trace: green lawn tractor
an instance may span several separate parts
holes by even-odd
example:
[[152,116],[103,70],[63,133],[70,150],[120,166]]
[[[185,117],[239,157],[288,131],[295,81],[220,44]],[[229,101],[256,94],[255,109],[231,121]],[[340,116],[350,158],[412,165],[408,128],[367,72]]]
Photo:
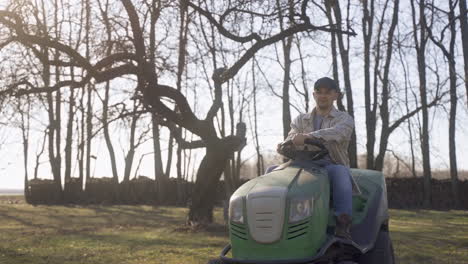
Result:
[[210,260],[208,264],[229,264],[234,263],[249,264],[297,264],[307,263],[314,264],[325,263],[394,264],[394,254],[389,232],[389,220],[385,180],[382,172],[359,169],[351,169],[353,180],[353,211],[351,231],[352,240],[334,236],[335,221],[331,198],[332,189],[325,169],[314,164],[311,160],[322,158],[327,152],[325,146],[317,141],[306,139],[306,146],[315,150],[294,150],[294,148],[285,148],[283,154],[291,159],[287,166],[280,166],[271,172],[246,182],[232,195],[229,205],[229,226],[230,243],[221,252],[219,258]]

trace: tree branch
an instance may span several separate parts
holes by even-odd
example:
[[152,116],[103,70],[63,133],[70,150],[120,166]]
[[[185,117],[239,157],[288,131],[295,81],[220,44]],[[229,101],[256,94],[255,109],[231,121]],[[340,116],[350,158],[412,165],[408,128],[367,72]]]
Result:
[[[237,42],[244,43],[254,40],[260,41],[261,39],[259,35],[255,33],[243,37],[235,35],[230,32],[220,23],[211,15],[211,13],[201,8],[188,0],[184,0],[188,6],[189,6],[208,19],[219,31],[222,35],[228,38]],[[227,15],[226,13],[230,12],[229,8],[228,11],[226,11],[225,15]],[[224,20],[223,16],[222,17]]]
[[[418,107],[412,111],[401,117],[396,121],[389,127],[389,134],[393,132],[399,125],[416,114],[421,110],[422,110],[423,106],[420,106]],[[447,91],[438,96],[431,102],[427,105],[427,109],[428,108],[435,106],[445,95],[449,93],[449,91]]]
[[221,76],[226,69],[225,68],[221,68],[215,70],[212,76],[212,78],[214,82],[214,86],[215,92],[214,90],[215,97],[212,105],[209,110],[205,119],[207,121],[212,121],[219,109],[222,105],[222,88],[221,84],[222,84],[221,80]]
[[175,124],[172,122],[165,120],[159,120],[159,124],[166,127],[171,131],[171,135],[175,138],[179,146],[184,149],[191,149],[202,148],[206,147],[206,143],[202,140],[198,140],[189,142],[184,139],[181,133],[181,130],[177,128]]

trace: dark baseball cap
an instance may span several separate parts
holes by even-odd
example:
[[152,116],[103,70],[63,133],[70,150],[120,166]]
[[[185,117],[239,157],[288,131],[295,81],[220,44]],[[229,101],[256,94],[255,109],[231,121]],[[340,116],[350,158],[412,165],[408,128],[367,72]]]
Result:
[[328,77],[322,77],[315,82],[314,86],[314,90],[316,90],[320,88],[327,88],[333,90],[334,90],[339,93],[340,93],[340,90],[336,82],[332,79]]

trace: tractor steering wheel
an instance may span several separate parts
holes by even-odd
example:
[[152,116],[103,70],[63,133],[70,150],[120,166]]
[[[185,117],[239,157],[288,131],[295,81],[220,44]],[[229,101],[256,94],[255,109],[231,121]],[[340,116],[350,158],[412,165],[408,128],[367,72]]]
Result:
[[326,156],[329,153],[328,150],[322,142],[316,139],[312,139],[306,138],[303,145],[311,145],[319,148],[320,149],[315,151],[306,149],[304,150],[297,150],[291,139],[280,144],[279,150],[278,152],[286,157],[294,160],[298,159],[319,160]]

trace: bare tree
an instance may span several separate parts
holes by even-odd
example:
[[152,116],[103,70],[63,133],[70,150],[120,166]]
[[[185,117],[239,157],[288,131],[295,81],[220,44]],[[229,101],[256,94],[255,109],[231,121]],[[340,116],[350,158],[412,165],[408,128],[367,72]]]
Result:
[[[38,148],[36,154],[35,166],[34,171],[34,179],[38,179],[38,173],[41,162],[40,159],[44,151],[48,133],[48,129],[47,127],[44,131],[43,141],[42,139],[41,147]],[[39,146],[39,143],[38,144]]]
[[[388,139],[391,133],[396,127],[394,122],[392,129],[390,126],[390,112],[389,108],[390,92],[390,85],[389,78],[390,68],[393,52],[393,42],[395,29],[398,22],[399,4],[399,0],[395,0],[394,3],[393,13],[391,25],[388,33],[387,44],[387,50],[385,62],[384,69],[382,84],[382,96],[380,108],[380,113],[382,124],[380,139],[380,143],[379,152],[376,158],[375,162],[375,166],[377,170],[382,170],[384,162],[384,157],[387,149]],[[400,122],[404,121],[404,119],[399,119]],[[382,16],[382,20],[384,19]]]
[[374,108],[371,107],[371,78],[370,71],[371,67],[370,63],[371,55],[371,44],[373,35],[375,8],[375,0],[362,0],[363,10],[362,28],[364,43],[364,88],[365,102],[366,124],[366,141],[366,167],[370,169],[374,169],[374,150],[376,138],[375,131],[377,120],[376,115],[377,117],[376,109],[377,101],[376,94],[374,94]]
[[467,7],[466,0],[459,0],[460,20],[461,33],[463,46],[464,63],[464,67],[465,75],[464,73],[465,80],[465,84],[467,100],[467,105],[468,103],[468,26]]
[[[400,40],[400,34],[397,34],[398,40],[397,38],[397,43],[399,43],[398,48],[398,53],[401,67],[402,66],[404,78],[405,104],[406,115],[410,115],[410,108],[409,106],[410,102],[409,95],[409,91],[411,88],[409,82],[409,73],[407,63],[404,58],[406,54],[403,54],[403,49],[401,44],[402,40]],[[411,157],[411,172],[413,177],[417,177],[416,169],[415,154],[415,150],[414,142],[415,142],[413,134],[413,129],[412,125],[411,118],[408,118],[407,121],[409,137],[409,141]]]
[[135,154],[136,150],[140,145],[146,141],[146,135],[150,129],[143,130],[140,134],[138,138],[136,138],[137,128],[137,123],[140,118],[142,114],[139,110],[140,104],[135,100],[129,122],[130,124],[129,135],[130,133],[129,140],[129,147],[125,155],[125,164],[124,171],[123,182],[127,183],[129,182]]
[[[182,92],[182,83],[183,75],[186,69],[188,33],[188,29],[190,22],[190,17],[188,13],[188,6],[186,1],[180,0],[179,17],[180,22],[179,27],[178,50],[178,57],[176,77],[176,87],[179,92]],[[177,159],[176,163],[177,173],[177,177],[179,180],[177,186],[177,196],[179,199],[178,204],[182,204],[184,192],[181,180],[184,178],[182,167],[183,159],[182,152],[183,148],[178,144],[176,153]],[[182,129],[183,128],[179,127],[179,134],[182,135]]]
[[[354,119],[354,104],[351,83],[351,79],[349,55],[350,43],[349,35],[338,34],[336,35],[341,59],[343,75],[347,105],[346,109],[350,116]],[[356,168],[358,167],[357,154],[357,143],[356,134],[354,130],[350,140],[349,150],[350,166]],[[333,10],[335,20],[338,28],[342,29],[343,20],[339,1],[327,1],[327,4],[330,4]],[[347,3],[347,11],[346,26],[348,30],[350,28],[349,19],[350,0],[348,0]],[[347,36],[346,45],[345,44],[344,37]]]
[[[456,143],[456,123],[457,103],[458,99],[457,92],[456,56],[455,52],[456,30],[456,21],[455,14],[456,2],[449,0],[449,12],[444,11],[447,15],[447,26],[440,32],[440,36],[436,38],[433,33],[431,27],[427,26],[427,30],[429,37],[432,41],[442,52],[448,62],[450,86],[450,102],[449,125],[449,149],[450,171],[452,186],[453,199],[457,208],[460,207],[460,200],[458,188],[458,171],[457,166]],[[448,26],[449,30],[449,44],[447,48],[444,44],[445,31]],[[434,16],[437,11],[434,5],[429,8],[433,16]]]
[[[23,152],[24,178],[24,184],[25,196],[27,199],[30,195],[28,185],[28,164],[30,136],[31,110],[31,105],[30,98],[29,95],[26,99],[26,103],[18,99],[17,106],[17,110],[19,113],[21,118],[21,122],[19,122],[19,127],[22,134]],[[25,105],[22,104],[25,103]]]
[[[91,177],[91,153],[92,143],[93,125],[92,121],[93,117],[93,106],[92,102],[93,98],[94,83],[87,83],[86,86],[87,95],[86,114],[86,153],[85,157],[86,161],[86,170],[85,177],[87,184]],[[90,0],[85,0],[84,7],[85,5],[85,37],[84,41],[85,45],[85,59],[89,61],[91,56],[90,54],[91,50],[90,43],[91,17],[92,16],[91,5]]]
[[[429,118],[427,97],[426,68],[426,46],[428,39],[427,29],[428,27],[425,15],[425,1],[421,0],[418,4],[418,12],[416,12],[415,1],[411,0],[411,4],[413,27],[413,34],[416,52],[417,54],[417,60],[419,81],[420,101],[422,109],[422,128],[420,132],[421,136],[421,150],[423,163],[424,185],[424,206],[428,208],[431,206],[431,201],[432,197],[431,192],[431,179],[432,177],[430,160],[429,131]],[[418,13],[419,15],[418,23],[416,20]]]
[[[291,51],[293,39],[292,35],[281,40],[283,55],[283,70],[282,103],[283,138],[287,138],[290,128],[291,121],[290,104],[290,97],[289,90],[291,79]],[[279,22],[280,30],[283,31],[286,27],[286,22],[284,18],[287,17],[287,24],[293,24],[294,6],[292,0],[288,0],[288,7],[287,14],[283,14],[279,0],[276,1],[279,12]]]
[[[264,163],[263,155],[261,153],[260,149],[260,145],[258,129],[258,118],[257,101],[257,97],[258,91],[257,86],[255,66],[255,59],[253,59],[252,62],[252,85],[253,89],[252,93],[253,97],[252,99],[253,101],[253,126],[251,123],[251,127],[253,127],[252,133],[253,133],[254,142],[256,153],[256,157],[257,176],[259,176],[263,174],[265,170]],[[251,116],[250,114],[249,117]]]
[[[68,117],[66,134],[65,151],[64,149],[65,155],[65,170],[64,179],[65,183],[64,184],[64,191],[67,192],[68,190],[67,185],[71,179],[72,161],[72,155],[73,133],[73,125],[75,110],[75,98],[74,89],[70,90],[69,101]],[[74,77],[74,70],[72,66],[70,69],[72,80]]]
[[[167,185],[169,177],[172,155],[172,138],[169,143],[171,151],[169,153],[167,160],[167,165],[166,174],[164,171],[161,153],[160,134],[161,125],[160,127],[159,121],[156,115],[151,116],[152,125],[154,164],[154,170],[157,193],[157,201],[160,203],[164,203],[167,196]],[[149,45],[149,63],[152,68],[152,71],[155,71],[156,63],[156,51],[157,47],[156,38],[156,24],[160,17],[163,6],[161,1],[153,0],[149,2],[150,22]]]
[[[113,146],[109,131],[109,126],[108,122],[109,118],[109,105],[111,82],[106,80],[105,87],[105,91],[104,98],[102,101],[103,105],[102,116],[103,132],[110,159],[113,178],[114,183],[118,183],[119,179],[119,175],[117,169],[117,165],[114,147]],[[107,38],[106,56],[110,56],[112,53],[114,45],[112,41],[112,26],[108,16],[108,10],[110,4],[108,0],[104,3],[99,2],[98,0],[100,12],[105,26]]]
[[[65,196],[69,191],[68,187],[71,180],[72,166],[73,142],[74,135],[73,131],[74,127],[74,122],[76,109],[75,104],[75,92],[72,88],[69,92],[68,104],[69,104],[67,125],[66,129],[65,150],[64,148],[65,156],[65,160],[64,183],[64,188]],[[71,80],[75,80],[75,70],[73,65],[69,67],[70,76]],[[72,31],[70,29],[68,36],[68,43],[73,43],[75,37]],[[72,14],[68,14],[68,26],[72,29]],[[76,46],[79,46],[80,42],[78,38]],[[84,182],[79,181],[80,188]]]
[[[60,109],[61,99],[60,92],[56,93],[56,100],[54,105],[53,91],[51,91],[46,94],[49,124],[48,135],[48,150],[49,160],[54,180],[57,186],[61,189],[61,156],[60,141],[61,137],[60,132]],[[43,68],[42,75],[42,81],[46,87],[51,86],[51,73],[52,69],[51,65],[47,63],[46,58],[49,58],[50,54],[50,49],[47,47],[41,47],[41,49],[36,51],[41,59],[41,63]],[[45,5],[43,1],[40,5],[42,17],[36,14],[35,18],[36,22],[39,26],[38,33],[41,37],[49,36],[49,30],[47,22],[47,13]],[[53,25],[50,27],[55,28],[55,33],[59,32],[58,20],[57,16],[58,4],[55,0],[53,7],[55,11]],[[57,53],[55,53],[54,58],[57,58]],[[57,75],[56,80],[60,77]]]
[[[338,87],[340,87],[340,81],[338,69],[339,67],[338,58],[336,33],[335,32],[331,32],[331,48],[332,60],[333,74],[333,78],[337,83]],[[326,13],[329,24],[334,24],[332,9],[332,8],[331,4],[327,4],[326,7]],[[346,111],[345,107],[343,104],[343,94],[342,94],[338,97],[337,101],[337,105],[339,110],[342,111]],[[336,24],[334,27],[337,28]]]

